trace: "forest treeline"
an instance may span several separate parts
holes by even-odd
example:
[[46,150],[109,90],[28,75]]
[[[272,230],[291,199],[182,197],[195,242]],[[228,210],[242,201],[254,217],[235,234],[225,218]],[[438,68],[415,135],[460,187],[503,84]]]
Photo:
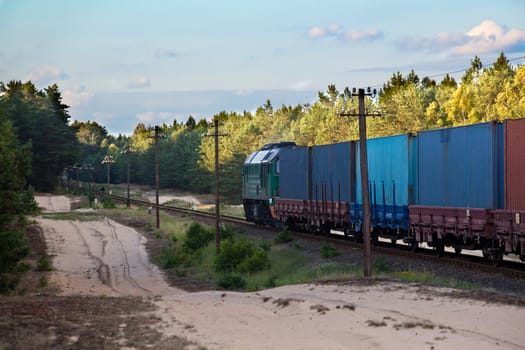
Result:
[[[471,65],[458,82],[447,74],[439,81],[426,77],[420,78],[413,70],[406,75],[396,72],[381,88],[376,99],[366,98],[367,108],[381,113],[382,117],[368,118],[368,137],[374,137],[489,121],[525,117],[525,66],[513,67],[503,53],[494,63],[485,68],[478,57],[472,58]],[[283,141],[293,141],[300,145],[310,145],[332,143],[358,139],[358,118],[340,117],[341,111],[358,111],[357,98],[352,98],[349,88],[338,90],[335,85],[329,85],[326,91],[318,93],[318,97],[314,103],[275,108],[269,100],[252,112],[239,113],[222,111],[212,117],[220,122],[220,133],[228,135],[220,138],[220,150],[221,194],[227,200],[239,203],[241,184],[241,165],[250,153],[268,143]],[[185,123],[175,121],[170,125],[161,125],[161,134],[167,136],[159,141],[160,156],[160,186],[205,193],[214,189],[214,139],[204,135],[213,134],[212,123],[202,120],[197,123],[190,115]],[[117,162],[111,166],[111,181],[117,183],[126,182],[126,163],[129,155],[132,183],[148,185],[154,185],[154,151],[152,135],[152,127],[139,123],[131,136],[113,136],[108,134],[105,128],[95,122],[73,122],[80,145],[79,163],[95,165],[94,177],[97,182],[106,182],[106,174],[100,162],[106,154],[111,154]],[[132,153],[122,154],[127,145],[131,147]]]

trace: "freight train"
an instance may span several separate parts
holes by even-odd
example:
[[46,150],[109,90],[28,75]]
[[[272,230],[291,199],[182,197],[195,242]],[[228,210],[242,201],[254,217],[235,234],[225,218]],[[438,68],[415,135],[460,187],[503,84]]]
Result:
[[[505,254],[514,253],[525,262],[525,118],[500,122],[492,122],[377,138],[367,140],[371,230],[372,241],[376,243],[379,237],[390,239],[394,243],[399,240],[409,243],[414,250],[423,242],[432,247],[441,255],[446,247],[453,247],[458,254],[462,249],[481,250],[484,256],[498,264]],[[308,147],[289,142],[270,144],[252,153],[243,164],[243,203],[247,220],[260,225],[281,226],[328,234],[334,229],[360,240],[363,220],[359,141],[340,143]]]

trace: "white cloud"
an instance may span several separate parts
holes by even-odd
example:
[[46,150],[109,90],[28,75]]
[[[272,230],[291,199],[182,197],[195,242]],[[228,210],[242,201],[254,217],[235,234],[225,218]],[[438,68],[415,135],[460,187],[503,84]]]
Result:
[[324,28],[316,26],[309,28],[307,32],[307,37],[315,39],[325,37],[327,34],[327,30]]
[[134,88],[149,87],[151,84],[150,80],[148,76],[141,76],[128,83],[128,88]]
[[45,66],[38,67],[31,72],[26,76],[26,80],[30,80],[34,82],[39,82],[45,84],[52,82],[56,80],[60,80],[64,79],[68,77],[68,75],[64,73],[61,69],[55,66],[51,65],[43,65]]
[[408,38],[399,42],[400,48],[413,50],[426,49],[433,52],[437,51],[441,51],[456,55],[467,55],[487,53],[510,52],[516,52],[525,51],[525,30],[519,29],[509,29],[490,20],[486,20],[471,29],[465,33],[455,33],[441,32],[430,38]]
[[293,90],[300,91],[310,89],[312,86],[312,81],[308,79],[305,79],[294,83],[291,88]]
[[351,30],[346,32],[342,32],[342,27],[338,24],[330,24],[325,27],[314,26],[308,29],[307,36],[312,39],[318,39],[328,37],[335,37],[340,39],[344,41],[366,41],[375,40],[383,37],[383,33],[379,30],[375,29],[367,30]]
[[90,102],[94,95],[93,93],[87,92],[83,86],[76,85],[70,89],[66,89],[62,94],[63,99],[64,103],[72,107],[85,106]]
[[136,114],[136,118],[139,122],[146,123],[150,123],[155,122],[162,123],[169,120],[173,117],[173,114],[168,112],[157,112],[147,111],[149,112],[144,112]]
[[337,34],[341,30],[341,26],[338,24],[329,24],[327,27],[327,31],[332,34]]
[[380,38],[384,35],[381,31],[377,30],[372,30],[352,31],[348,31],[344,33],[342,37],[346,41],[356,41],[375,40]]
[[455,54],[473,54],[506,51],[513,51],[516,49],[525,49],[525,30],[517,29],[509,29],[494,22],[489,20],[486,20],[473,28],[465,34],[465,43],[458,45],[452,47],[450,51]]

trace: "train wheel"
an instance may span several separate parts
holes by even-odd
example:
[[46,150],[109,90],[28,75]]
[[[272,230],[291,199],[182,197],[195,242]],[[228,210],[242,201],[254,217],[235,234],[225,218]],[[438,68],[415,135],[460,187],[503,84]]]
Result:
[[371,235],[371,241],[372,245],[377,246],[379,241],[379,236],[377,232],[372,232]]
[[419,243],[416,241],[415,236],[414,238],[410,243],[410,249],[412,252],[416,252],[419,246]]
[[499,248],[483,248],[483,256],[490,262],[495,266],[499,266],[501,263],[503,259],[503,251]]
[[442,257],[444,254],[445,246],[443,241],[441,240],[437,240],[439,241],[436,241],[434,248],[437,256],[440,257]]

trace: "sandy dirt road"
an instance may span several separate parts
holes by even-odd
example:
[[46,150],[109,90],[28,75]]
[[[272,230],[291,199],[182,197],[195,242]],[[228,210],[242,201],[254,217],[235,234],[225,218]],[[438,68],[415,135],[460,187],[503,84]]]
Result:
[[[64,295],[159,297],[151,299],[157,307],[156,316],[160,321],[154,326],[166,337],[175,336],[187,339],[208,349],[462,349],[525,349],[525,308],[466,298],[463,292],[392,282],[354,283],[325,285],[293,285],[252,293],[209,291],[188,293],[169,286],[158,269],[149,262],[144,247],[145,238],[138,232],[108,219],[86,222],[53,220],[39,218],[56,270],[53,274],[53,281],[59,285]],[[68,205],[54,203],[52,207],[57,208]]]
[[87,222],[43,219],[37,219],[46,234],[46,241],[50,254],[54,256],[53,263],[56,270],[52,275],[52,280],[60,286],[64,295],[83,294],[114,296],[150,296],[170,294],[179,291],[167,285],[160,270],[154,265],[149,262],[144,246],[145,238],[135,230],[106,218],[101,221],[91,221]]
[[426,349],[525,349],[524,325],[525,309],[470,300],[450,298],[445,290],[430,289],[388,282],[369,286],[357,285],[298,285],[281,287],[256,293],[228,293],[206,292],[167,296],[158,302],[164,322],[166,334],[176,334],[205,345],[212,349]]
[[55,195],[43,194],[35,195],[35,199],[39,207],[42,208],[42,212],[46,213],[67,212],[71,210],[72,204],[77,200],[67,196]]

